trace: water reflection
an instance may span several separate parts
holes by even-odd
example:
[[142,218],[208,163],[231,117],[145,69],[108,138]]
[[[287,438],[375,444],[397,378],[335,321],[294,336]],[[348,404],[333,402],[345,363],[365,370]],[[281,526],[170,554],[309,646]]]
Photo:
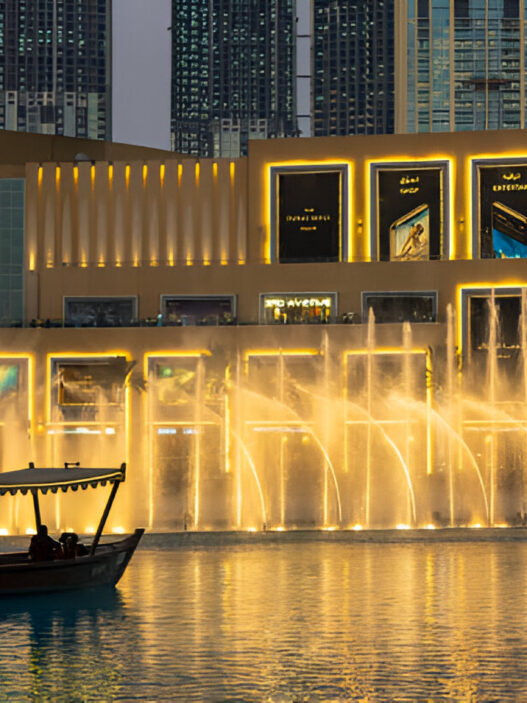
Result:
[[74,594],[24,601],[5,601],[0,608],[0,700],[60,700],[308,701],[527,700],[527,617],[523,609],[527,569],[527,544],[502,542],[479,544],[376,544],[302,543],[246,547],[145,551],[137,553],[117,592],[108,591],[82,596]]

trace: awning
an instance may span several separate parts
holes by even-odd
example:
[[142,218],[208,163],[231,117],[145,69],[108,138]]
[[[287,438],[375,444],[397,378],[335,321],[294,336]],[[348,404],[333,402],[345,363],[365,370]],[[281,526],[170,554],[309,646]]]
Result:
[[75,491],[79,488],[86,490],[89,486],[94,487],[108,483],[121,482],[125,480],[126,465],[123,463],[119,469],[105,468],[96,469],[75,467],[67,468],[30,468],[0,473],[0,495],[10,494],[15,495],[18,491],[25,495],[28,491],[33,493],[40,491],[45,494],[49,491],[55,493],[59,490],[65,492],[70,488]]

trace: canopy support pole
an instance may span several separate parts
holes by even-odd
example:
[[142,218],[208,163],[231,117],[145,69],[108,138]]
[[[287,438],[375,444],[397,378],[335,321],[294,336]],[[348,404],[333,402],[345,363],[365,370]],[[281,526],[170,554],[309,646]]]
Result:
[[110,495],[97,529],[90,551],[90,555],[94,554],[98,544],[101,536],[108,516],[117,492],[120,482],[118,479],[113,484],[113,486]]
[[34,490],[32,493],[33,502],[34,506],[35,518],[37,533],[41,525],[41,517],[38,496],[38,490]]

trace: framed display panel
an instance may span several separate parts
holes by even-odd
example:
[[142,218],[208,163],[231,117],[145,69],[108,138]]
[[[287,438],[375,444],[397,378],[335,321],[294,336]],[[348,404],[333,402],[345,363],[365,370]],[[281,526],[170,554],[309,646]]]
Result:
[[337,311],[337,293],[311,292],[309,293],[270,293],[260,294],[260,324],[313,324],[334,322]]
[[472,177],[473,191],[472,196],[473,218],[473,256],[481,258],[527,258],[527,156],[522,159],[476,159],[472,161]]
[[271,261],[282,263],[326,262],[347,260],[348,252],[347,234],[348,230],[348,193],[349,169],[347,164],[337,164],[330,165],[290,166],[271,167]]
[[439,161],[385,163],[371,163],[371,247],[373,260],[394,261],[420,261],[443,258],[447,253],[449,213],[449,161]]
[[133,296],[108,297],[97,296],[93,297],[64,297],[64,319],[66,323],[76,327],[113,327],[130,326],[137,318],[137,298]]
[[120,406],[124,403],[124,396],[126,379],[133,365],[124,357],[116,356],[114,357],[57,358],[51,358],[51,376],[55,391],[52,396],[52,405],[64,408],[73,407],[98,407],[107,405]]

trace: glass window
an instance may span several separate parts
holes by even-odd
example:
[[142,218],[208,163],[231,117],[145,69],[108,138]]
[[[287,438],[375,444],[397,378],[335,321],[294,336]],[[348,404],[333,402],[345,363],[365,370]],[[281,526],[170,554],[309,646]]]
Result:
[[236,315],[235,295],[225,295],[223,296],[163,296],[161,305],[163,324],[183,326],[192,325],[217,325],[234,324]]
[[23,314],[23,277],[22,273],[24,264],[24,215],[25,179],[0,179],[0,265],[3,275],[0,276],[0,326],[22,326]]
[[362,310],[363,320],[367,321],[370,309],[372,309],[377,323],[396,323],[409,322],[413,323],[436,322],[437,308],[437,292],[363,292],[362,297]]
[[64,320],[66,324],[76,327],[120,327],[133,325],[137,316],[137,299],[133,297],[66,297],[64,301]]

